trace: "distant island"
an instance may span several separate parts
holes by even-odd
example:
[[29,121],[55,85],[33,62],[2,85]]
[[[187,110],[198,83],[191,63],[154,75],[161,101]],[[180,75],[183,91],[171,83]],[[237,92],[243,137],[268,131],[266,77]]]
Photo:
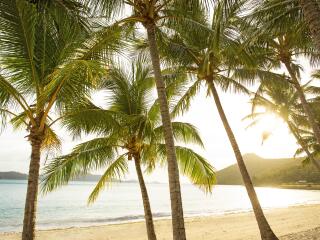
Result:
[[[13,171],[8,171],[10,172],[0,172],[0,179],[13,180],[26,180],[28,179],[28,175],[26,174]],[[101,175],[96,175],[88,174],[88,175],[76,178],[72,181],[78,181],[93,182],[97,182],[101,177]],[[124,182],[137,182],[134,180],[127,180]]]
[[0,179],[15,180],[27,180],[28,176],[27,174],[20,173],[18,172],[10,171],[8,172],[0,172]]

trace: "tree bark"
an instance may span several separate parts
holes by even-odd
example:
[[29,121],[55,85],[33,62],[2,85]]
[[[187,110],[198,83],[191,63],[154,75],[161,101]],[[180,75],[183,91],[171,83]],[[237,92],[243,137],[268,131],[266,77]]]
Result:
[[35,227],[37,207],[38,184],[39,178],[40,161],[41,153],[42,136],[36,135],[32,129],[29,137],[31,144],[32,149],[31,154],[31,158],[29,168],[29,172],[27,190],[25,205],[24,216],[22,236],[22,240],[35,240]]
[[320,144],[320,129],[316,121],[314,114],[307,101],[302,88],[289,62],[290,61],[282,61],[286,67],[293,82],[293,84],[298,94],[303,108],[308,120],[309,124],[313,131],[315,137],[318,143]]
[[308,148],[304,142],[303,141],[300,135],[297,131],[296,132],[294,128],[288,121],[287,124],[290,130],[296,139],[299,144],[307,155],[311,161],[320,172],[320,165],[318,161],[314,159],[314,158],[308,149]]
[[316,0],[300,0],[300,5],[302,9],[305,21],[307,22],[314,42],[319,52],[320,50],[320,9],[319,2]]
[[310,151],[309,154],[306,154],[310,157],[311,156],[311,160],[314,165],[318,170],[319,172],[320,170],[320,164],[316,159],[315,160],[311,154],[310,156]]
[[154,227],[153,218],[150,203],[148,194],[140,164],[140,158],[136,156],[135,158],[134,156],[135,165],[139,183],[142,197],[144,209],[146,225],[148,240],[155,240],[157,239]]
[[223,109],[218,93],[215,87],[212,79],[208,79],[208,83],[216,105],[218,111],[226,132],[234,152],[238,165],[247,193],[251,202],[253,209],[258,225],[260,231],[261,239],[264,240],[278,240],[277,236],[273,232],[265,216],[261,207],[258,199],[253,185],[245,164],[240,150],[232,130],[229,124],[226,116]]
[[173,238],[175,240],[185,240],[186,236],[184,222],[183,210],[180,185],[179,173],[175,150],[173,134],[169,110],[167,98],[166,93],[165,84],[161,73],[160,60],[158,49],[156,41],[155,28],[154,24],[150,23],[145,25],[147,32],[149,44],[149,49],[151,57],[156,84],[157,91],[161,114],[162,122],[164,131],[168,168],[169,184],[170,192],[171,206],[172,216]]

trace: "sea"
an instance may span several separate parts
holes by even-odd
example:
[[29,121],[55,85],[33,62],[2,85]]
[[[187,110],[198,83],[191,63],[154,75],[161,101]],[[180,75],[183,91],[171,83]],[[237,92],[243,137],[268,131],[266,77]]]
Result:
[[[97,200],[92,204],[88,205],[87,200],[89,195],[95,186],[95,182],[71,182],[69,185],[62,187],[55,191],[46,195],[39,194],[37,218],[37,229],[50,229],[59,228],[78,227],[119,223],[143,220],[143,207],[138,182],[128,182],[116,183],[102,192]],[[181,184],[184,213],[186,217],[197,216],[220,215],[241,212],[251,211],[252,209],[244,187],[231,185],[219,185],[215,186],[211,194],[207,194],[190,184]],[[17,232],[22,230],[23,215],[27,181],[21,180],[0,180],[0,232]],[[320,191],[316,190],[305,190],[283,189],[261,187],[257,187],[256,190],[260,201],[263,208],[267,211],[274,208],[285,208],[291,206],[299,205],[320,204]],[[147,186],[154,218],[170,218],[170,205],[168,184],[162,183],[149,183]]]

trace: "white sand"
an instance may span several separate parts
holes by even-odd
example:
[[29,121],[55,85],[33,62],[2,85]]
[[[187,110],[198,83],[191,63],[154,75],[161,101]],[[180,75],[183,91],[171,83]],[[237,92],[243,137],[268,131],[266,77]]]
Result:
[[[190,240],[244,240],[253,240],[260,239],[258,229],[252,212],[248,213],[231,214],[220,216],[201,217],[191,218],[186,218],[187,239]],[[267,217],[275,233],[283,239],[288,240],[320,240],[320,205],[310,205],[308,206],[298,206],[280,209],[269,210],[265,211]],[[40,240],[147,240],[144,222],[137,223],[129,223],[114,225],[110,225],[91,227],[60,229],[40,231],[37,232],[37,239]],[[171,221],[167,220],[156,220],[155,224],[158,240],[168,240],[172,239],[171,230]],[[20,240],[20,233],[6,233],[0,235],[0,240]]]

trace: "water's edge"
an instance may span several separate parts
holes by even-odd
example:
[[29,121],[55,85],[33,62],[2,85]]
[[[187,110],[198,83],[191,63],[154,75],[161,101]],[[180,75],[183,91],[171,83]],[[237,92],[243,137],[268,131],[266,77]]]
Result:
[[[51,227],[37,226],[37,231],[51,231],[71,229],[98,227],[126,224],[144,222],[144,216],[137,216],[137,218],[133,217],[130,219],[126,219],[123,216],[123,220],[119,220],[100,222],[100,220],[93,220],[94,224],[82,224],[69,226],[65,226],[61,225],[57,226],[52,225]],[[231,215],[236,214],[241,214],[254,212],[251,210],[242,210],[240,211],[233,211],[222,213],[208,214],[204,215],[192,214],[185,214],[185,220],[200,218],[214,217]],[[154,221],[169,220],[171,219],[170,215],[162,216],[162,214],[153,214]],[[288,208],[295,207],[311,206],[315,206],[320,205],[320,201],[319,203],[307,204],[301,204],[289,206]],[[0,231],[0,235],[8,235],[12,234],[21,233],[21,231],[8,231],[4,232]],[[286,208],[263,208],[264,212],[283,209],[288,209]]]
[[[143,208],[141,198],[139,186],[135,183],[124,183],[118,184],[112,188],[102,192],[101,195],[93,205],[87,206],[87,199],[95,183],[73,183],[69,185],[45,196],[39,195],[37,222],[37,229],[41,230],[60,229],[118,224],[136,222],[140,222],[144,220]],[[218,185],[213,189],[213,194],[205,194],[194,186],[189,184],[182,184],[182,194],[185,218],[214,216],[250,212],[252,208],[246,192],[244,186]],[[26,184],[20,181],[0,181],[0,233],[5,233],[20,232],[22,228],[24,203],[25,196]],[[299,190],[258,187],[256,189],[262,206],[266,211],[293,206],[300,206],[316,204],[320,204],[320,191],[314,190]],[[148,184],[148,188],[151,205],[156,220],[166,219],[170,219],[170,200],[167,184]]]

